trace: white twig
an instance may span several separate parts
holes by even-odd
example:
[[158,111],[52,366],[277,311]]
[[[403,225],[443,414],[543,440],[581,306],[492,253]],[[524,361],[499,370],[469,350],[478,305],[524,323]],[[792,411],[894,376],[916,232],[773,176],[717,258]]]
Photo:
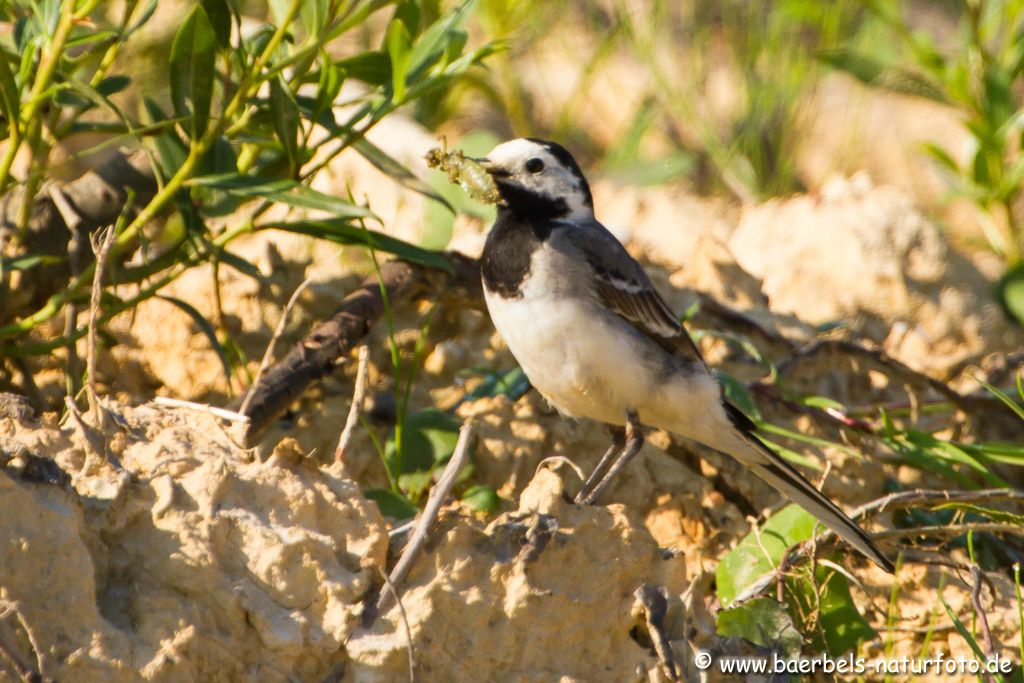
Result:
[[367,345],[361,345],[358,352],[358,365],[354,388],[352,401],[345,425],[341,434],[335,452],[335,460],[340,461],[344,458],[344,454],[350,442],[360,415],[365,398],[368,369],[369,350]]
[[302,291],[311,283],[313,277],[307,277],[295,290],[292,294],[283,311],[252,382],[242,402],[238,412],[244,415],[247,409],[262,376],[272,359],[275,345],[284,330],[290,312]]
[[389,537],[394,537],[407,532],[414,528],[416,524],[416,520],[411,520],[403,524],[395,527],[389,530],[388,533]]
[[153,399],[153,402],[161,406],[189,409],[207,413],[222,419],[233,422],[249,423],[249,417],[240,413],[204,404],[166,397],[158,396]]
[[397,596],[397,591],[406,577],[413,563],[425,544],[431,528],[436,520],[442,504],[452,489],[459,473],[469,460],[469,446],[473,431],[471,424],[467,422],[462,426],[456,447],[441,477],[431,490],[423,512],[419,515],[415,528],[399,560],[390,574],[390,580],[381,594],[376,605],[376,610],[378,614],[388,606],[390,597]]

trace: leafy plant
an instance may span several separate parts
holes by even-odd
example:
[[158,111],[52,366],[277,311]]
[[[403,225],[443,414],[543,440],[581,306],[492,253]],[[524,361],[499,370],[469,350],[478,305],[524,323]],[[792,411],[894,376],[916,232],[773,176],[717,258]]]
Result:
[[[4,259],[2,277],[8,279],[12,268],[38,268],[48,260],[18,249],[27,233],[41,183],[51,172],[52,149],[70,136],[84,132],[102,136],[101,146],[124,144],[143,147],[152,155],[155,179],[152,197],[131,208],[135,211],[118,234],[104,280],[137,288],[104,287],[100,324],[154,296],[188,269],[204,263],[223,263],[250,272],[228,248],[238,236],[262,230],[277,229],[384,251],[441,268],[445,263],[429,251],[366,228],[360,221],[380,222],[368,207],[313,190],[310,184],[332,159],[352,149],[403,183],[434,196],[395,161],[367,142],[365,134],[393,111],[450,86],[473,70],[493,49],[489,46],[469,50],[462,26],[474,6],[469,0],[427,22],[418,2],[390,0],[351,3],[332,0],[292,0],[270,4],[276,21],[251,24],[235,0],[205,0],[188,9],[167,54],[169,98],[163,103],[145,96],[133,79],[134,65],[123,58],[125,44],[140,39],[137,30],[151,19],[157,3],[127,2],[119,19],[110,20],[105,0],[37,3],[20,0],[0,6],[0,18],[15,28],[0,41],[0,111],[4,115],[7,143],[0,165],[0,192],[19,190],[11,259]],[[26,339],[26,335],[78,302],[88,301],[95,265],[84,265],[40,307],[0,326],[0,356],[38,355],[75,342],[85,331],[72,329],[58,337]],[[386,33],[379,46],[355,49],[357,29],[389,8]],[[138,115],[132,115],[111,97],[122,90],[142,101]],[[144,231],[148,246],[140,262],[127,265],[124,258],[143,244]],[[271,219],[265,214],[275,203],[294,209],[286,217]],[[16,178],[13,161],[26,156],[28,173]],[[343,84],[358,82],[351,97],[338,101]],[[162,232],[153,231],[153,223],[167,216]]]
[[908,22],[900,3],[869,0],[865,3],[885,27],[900,51],[890,56],[860,48],[855,44],[822,55],[827,62],[870,85],[929,99],[957,109],[971,138],[971,149],[964,163],[957,161],[957,153],[938,142],[925,145],[926,151],[949,176],[953,195],[967,199],[976,210],[977,222],[991,250],[1006,260],[1006,270],[996,287],[998,299],[1012,318],[1024,323],[1024,165],[1024,141],[1021,123],[1024,82],[1024,5],[1017,0],[984,0],[950,3],[959,23],[955,44],[948,49],[930,32],[916,29]]

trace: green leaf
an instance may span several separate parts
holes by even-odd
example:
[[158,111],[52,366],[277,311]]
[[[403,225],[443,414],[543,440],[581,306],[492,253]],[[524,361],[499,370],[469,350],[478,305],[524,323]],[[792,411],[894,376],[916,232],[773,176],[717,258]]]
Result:
[[3,114],[11,124],[16,124],[20,117],[20,93],[8,60],[8,56],[5,50],[0,50],[0,106]]
[[719,612],[715,623],[718,636],[742,638],[759,646],[772,649],[781,648],[787,656],[794,657],[799,654],[803,640],[801,633],[795,628],[791,617],[784,605],[768,598],[755,598],[739,606]]
[[[995,396],[1006,405],[1019,417],[1024,421],[1024,408],[1016,401],[1004,392],[992,385],[979,378],[975,378],[983,385],[985,389]],[[1018,389],[1021,385],[1021,380],[1022,374],[1019,374],[1017,379],[1018,383]],[[1022,399],[1024,399],[1024,392],[1021,392]]]
[[234,172],[193,178],[188,184],[192,186],[217,189],[243,198],[261,198],[279,202],[301,208],[320,210],[331,214],[337,218],[376,218],[369,210],[342,199],[320,192],[294,180],[268,178]]
[[811,582],[807,576],[802,576],[786,582],[792,593],[791,614],[809,614],[817,610],[817,627],[811,635],[814,648],[819,651],[824,651],[833,656],[839,656],[856,648],[860,642],[875,638],[877,634],[859,612],[850,593],[849,581],[846,576],[824,565],[819,565],[815,571],[815,582]]
[[819,56],[820,60],[839,70],[847,73],[865,84],[904,94],[917,96],[943,103],[949,103],[942,89],[926,76],[904,69],[892,64],[884,63],[869,55],[843,48],[821,52]]
[[130,77],[122,75],[116,75],[103,78],[96,87],[96,91],[105,97],[115,94],[122,91],[130,85],[131,81]]
[[403,473],[398,476],[397,480],[400,490],[405,492],[411,500],[417,500],[428,490],[433,482],[433,472],[430,470],[419,470],[419,471]]
[[947,170],[955,174],[959,175],[961,171],[959,165],[945,149],[934,143],[924,143],[923,147],[926,152],[943,167]]
[[995,285],[995,292],[996,298],[1007,315],[1019,325],[1024,325],[1024,262],[1009,268],[1000,278]]
[[505,373],[501,373],[489,368],[473,368],[460,372],[460,378],[484,375],[484,380],[465,396],[464,400],[469,401],[477,400],[481,398],[503,395],[509,398],[513,402],[522,396],[530,387],[529,381],[521,367],[517,366]]
[[[944,598],[940,594],[939,598],[947,614],[952,621],[957,631],[960,635],[967,643],[977,659],[981,662],[986,662],[988,658],[978,643],[976,639],[965,626]],[[993,677],[1001,683],[1005,683],[1005,679],[1000,673],[993,673]]]
[[391,63],[388,55],[382,52],[368,51],[341,60],[336,63],[350,77],[364,82],[370,85],[383,86],[391,80]]
[[461,499],[466,505],[476,512],[491,513],[499,509],[500,505],[500,499],[496,492],[492,487],[485,485],[478,485],[470,488],[464,493]]
[[[392,471],[397,475],[415,472],[429,472],[449,458],[454,450],[458,437],[459,423],[448,415],[436,409],[426,409],[405,416],[402,427],[401,461],[402,471]],[[399,446],[395,441],[394,430],[385,445],[385,460],[390,463],[398,463]]]
[[723,388],[723,393],[726,398],[744,413],[759,421],[763,418],[753,398],[753,396],[747,385],[730,375],[720,370],[716,372],[717,377]]
[[321,118],[327,118],[332,124],[335,120],[332,107],[339,94],[344,82],[346,75],[345,69],[332,62],[326,52],[321,52],[321,68],[316,96],[311,112],[310,119],[320,124]]
[[155,295],[160,299],[170,303],[189,315],[203,334],[207,337],[218,356],[222,364],[225,379],[230,385],[231,371],[231,365],[225,350],[219,341],[214,327],[197,309],[181,299],[165,295]]
[[408,73],[410,78],[415,80],[444,54],[448,43],[476,6],[476,0],[469,0],[453,10],[443,15],[417,38],[408,59]]
[[326,240],[339,244],[350,245],[359,245],[372,248],[376,251],[390,253],[405,260],[449,272],[451,267],[447,260],[439,253],[421,248],[404,241],[379,232],[355,226],[347,219],[304,220],[285,222],[271,222],[259,225],[257,229],[278,229]]
[[209,119],[215,73],[214,64],[216,37],[208,16],[202,5],[196,5],[181,26],[172,43],[169,61],[170,89],[172,104],[177,115],[191,117],[190,136],[197,140],[205,132]]
[[65,261],[63,257],[34,254],[24,256],[9,258],[0,258],[0,272],[17,271],[25,271],[43,265],[55,265]]
[[230,47],[230,42],[232,26],[232,19],[230,10],[227,4],[226,0],[201,0],[201,4],[209,19],[210,25],[215,35],[218,46],[222,49]]
[[282,77],[278,76],[270,80],[270,100],[272,119],[276,136],[283,148],[288,162],[290,176],[296,175],[302,162],[299,156],[298,144],[299,122],[299,115],[298,106],[291,91],[284,82]]
[[267,278],[261,273],[257,267],[248,261],[234,253],[226,250],[221,250],[217,257],[221,262],[259,282],[266,282]]
[[382,515],[398,519],[410,519],[416,516],[419,511],[406,497],[387,489],[372,488],[364,491],[365,497],[376,503]]
[[158,0],[149,0],[143,11],[134,22],[126,28],[120,39],[125,42],[130,36],[147,23],[156,11]]
[[330,0],[306,0],[300,7],[300,17],[308,35],[316,36],[321,34],[328,18],[331,4]]
[[391,83],[394,101],[401,101],[405,95],[406,79],[411,53],[411,39],[408,29],[404,23],[397,19],[393,19],[389,25],[386,33],[385,42],[391,66]]
[[352,144],[353,148],[379,170],[394,179],[402,185],[439,203],[454,215],[456,209],[427,183],[413,174],[410,170],[362,136]]
[[[156,151],[160,169],[166,179],[174,175],[184,162],[187,157],[187,147],[173,128],[169,128],[152,138]],[[146,124],[155,125],[168,119],[167,115],[155,101],[148,97],[143,97],[143,119]]]
[[818,521],[814,517],[795,504],[791,504],[776,513],[764,523],[760,530],[749,534],[721,560],[716,571],[717,593],[724,606],[728,607],[735,598],[766,574],[774,570],[789,547],[811,538]]
[[808,396],[800,399],[800,402],[808,406],[824,409],[833,409],[845,413],[846,409],[843,404],[835,400],[825,396]]

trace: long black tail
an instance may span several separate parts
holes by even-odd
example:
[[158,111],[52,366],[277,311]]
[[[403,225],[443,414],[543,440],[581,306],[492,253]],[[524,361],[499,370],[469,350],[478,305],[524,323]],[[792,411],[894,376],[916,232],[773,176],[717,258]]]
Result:
[[841,537],[887,572],[893,573],[895,568],[891,560],[882,553],[870,536],[829,499],[808,482],[793,466],[772,451],[753,433],[755,426],[743,413],[725,401],[726,411],[733,424],[742,434],[743,439],[749,447],[744,454],[737,453],[730,449],[729,453],[751,468],[757,475],[817,518]]

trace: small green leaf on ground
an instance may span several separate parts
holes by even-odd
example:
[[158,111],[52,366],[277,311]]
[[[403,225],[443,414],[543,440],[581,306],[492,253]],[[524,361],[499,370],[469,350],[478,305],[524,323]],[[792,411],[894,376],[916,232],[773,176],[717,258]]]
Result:
[[789,547],[811,538],[818,520],[797,505],[789,505],[775,514],[764,523],[760,530],[750,533],[720,561],[716,572],[717,593],[724,606],[728,606],[739,595],[764,575],[774,570]]
[[470,488],[463,494],[462,501],[468,505],[473,511],[490,513],[496,511],[500,504],[500,499],[496,492],[492,487],[485,485],[478,485]]
[[415,517],[418,512],[418,510],[407,498],[388,489],[366,489],[363,494],[369,499],[375,502],[378,506],[382,515],[398,519],[409,519]]
[[718,636],[739,637],[760,646],[770,648],[780,647],[788,656],[796,656],[801,649],[803,638],[799,631],[795,628],[792,620],[784,605],[768,598],[756,598],[736,607],[719,612],[716,622]]

